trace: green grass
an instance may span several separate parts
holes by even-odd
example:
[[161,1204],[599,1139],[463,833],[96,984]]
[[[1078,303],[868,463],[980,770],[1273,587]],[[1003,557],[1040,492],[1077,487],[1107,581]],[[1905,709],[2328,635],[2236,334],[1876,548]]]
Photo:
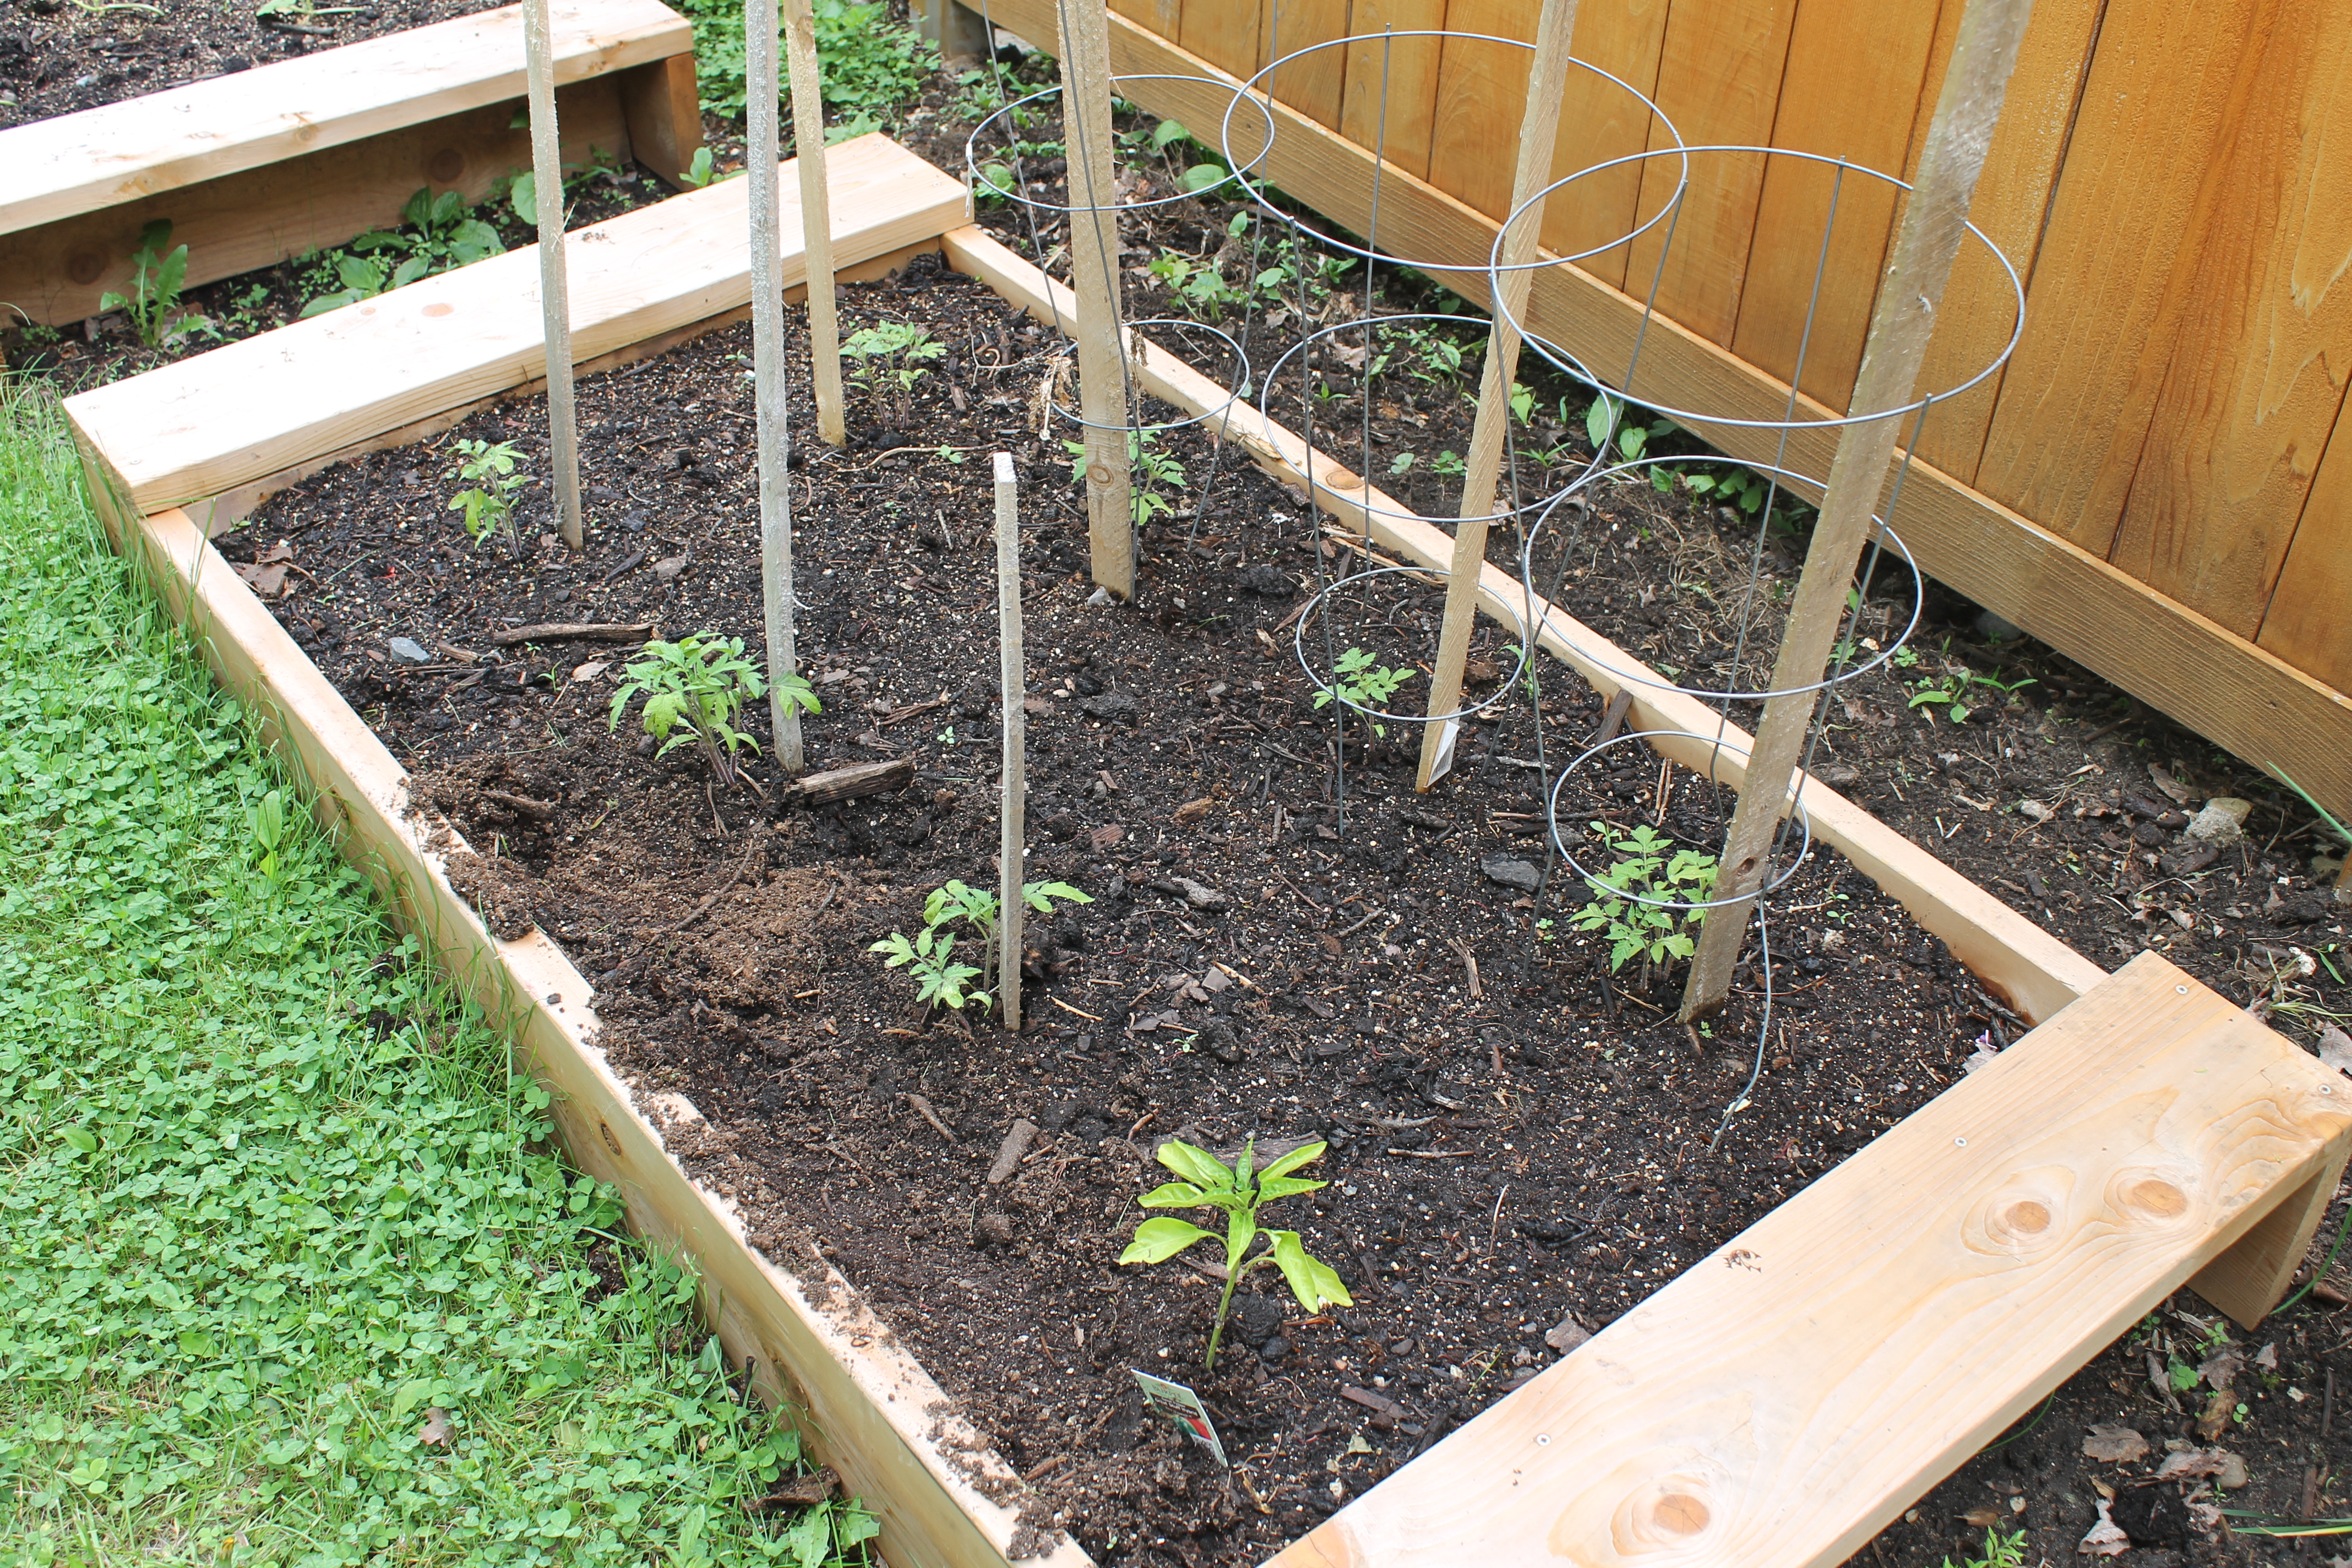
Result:
[[0,1563],[698,1563],[862,1562],[866,1516],[835,1507],[763,1525],[740,1506],[798,1459],[793,1434],[737,1402],[692,1313],[693,1281],[629,1246],[605,1242],[611,1288],[585,1262],[619,1217],[612,1194],[545,1153],[544,1094],[510,1074],[503,1044],[440,984],[299,809],[274,834],[256,831],[284,783],[239,707],[221,693],[96,531],[54,404],[0,388]]

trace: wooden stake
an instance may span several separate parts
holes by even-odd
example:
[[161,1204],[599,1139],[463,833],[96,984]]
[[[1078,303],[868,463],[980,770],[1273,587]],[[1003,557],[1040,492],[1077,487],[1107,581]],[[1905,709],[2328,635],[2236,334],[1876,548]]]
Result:
[[767,637],[772,727],[779,765],[788,777],[798,777],[805,768],[798,707],[783,699],[780,682],[797,669],[793,574],[787,410],[783,372],[782,305],[779,270],[781,185],[778,40],[778,0],[747,0],[745,19],[751,287],[764,630]]
[[1122,343],[1117,202],[1114,179],[1108,25],[1102,0],[1058,0],[1061,33],[1060,65],[1070,199],[1073,206],[1098,209],[1070,213],[1073,285],[1077,302],[1076,330],[1088,501],[1091,563],[1093,581],[1124,601],[1133,597],[1135,545]]
[[806,262],[807,312],[818,431],[824,441],[837,447],[846,443],[828,193],[821,74],[815,41],[811,0],[783,0]]
[[569,301],[564,238],[564,196],[555,104],[549,0],[524,0],[528,109],[532,157],[553,486],[562,539],[575,553],[584,550],[584,528],[582,517]]
[[[1533,199],[1550,180],[1564,79],[1568,72],[1578,0],[1544,0],[1538,16],[1515,175],[1511,211],[1534,202],[1505,237],[1500,259],[1510,269],[1496,280],[1502,297],[1495,311],[1457,521],[1437,659],[1431,681],[1429,714],[1448,714],[1459,708],[1469,643],[1476,617],[1479,581],[1505,445],[1521,337],[1510,322],[1523,318],[1533,278],[1524,265],[1535,258],[1543,220],[1543,205]],[[1416,789],[1425,792],[1452,767],[1458,719],[1424,723]]]
[[1004,1026],[1016,1032],[1021,1026],[1020,1001],[1025,834],[1025,662],[1024,654],[1016,475],[1012,456],[1000,452],[994,458],[995,536],[999,594],[1002,724],[1002,802],[1000,838],[998,1000]]
[[[1818,703],[1816,691],[1900,434],[1899,414],[1843,426],[1819,517],[1774,668],[1771,687],[1787,694],[1768,700],[1724,849],[1714,897],[1740,900],[1708,910],[1680,1013],[1685,1022],[1715,1012],[1726,999],[1755,896],[1766,874],[1769,847],[1788,804],[1790,782]],[[1910,400],[2032,6],[2032,0],[1971,0],[1962,22],[1893,258],[1881,288],[1850,409],[1857,413],[1899,410]]]

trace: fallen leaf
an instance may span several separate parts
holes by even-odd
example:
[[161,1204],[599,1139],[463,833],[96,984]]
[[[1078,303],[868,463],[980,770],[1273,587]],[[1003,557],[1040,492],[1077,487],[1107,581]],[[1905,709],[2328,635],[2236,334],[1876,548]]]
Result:
[[2224,1468],[2229,1456],[2217,1449],[2189,1448],[2170,1455],[2161,1463],[2157,1473],[2157,1479],[2189,1479],[2217,1475]]
[[2352,1075],[2352,1035],[2332,1025],[2325,1025],[2320,1031],[2318,1055],[2323,1063],[2348,1075]]
[[2229,1426],[2234,1407],[2237,1403],[2234,1394],[2225,1387],[2212,1393],[2204,1409],[2196,1418],[2195,1426],[2199,1435],[2210,1441],[2218,1437]]
[[1198,822],[1208,815],[1213,805],[1213,801],[1206,796],[1181,804],[1173,813],[1174,821],[1181,826],[1188,826]]
[[2147,767],[2151,779],[2163,793],[2178,805],[2189,805],[2197,798],[2193,786],[2173,775],[2160,764],[2151,763]]
[[1089,840],[1093,848],[1099,850],[1108,848],[1120,841],[1124,835],[1124,828],[1119,825],[1114,824],[1093,829],[1089,835]]
[[2095,1460],[2111,1463],[2129,1463],[2144,1458],[2149,1451],[2149,1446],[2144,1436],[2135,1429],[2118,1425],[2101,1424],[2092,1426],[2082,1447],[2084,1457]]
[[680,574],[688,563],[689,558],[686,553],[655,562],[652,569],[657,579],[665,581],[673,580]]
[[1964,1071],[1971,1073],[1993,1061],[1999,1054],[1999,1048],[1993,1044],[1989,1031],[1979,1035],[1975,1044],[1975,1050],[1963,1061]]
[[2097,1501],[2097,1521],[2077,1545],[2080,1554],[2111,1557],[2119,1555],[2130,1548],[2132,1539],[2110,1519],[2111,1503],[2104,1498]]
[[2277,1369],[2277,1354],[2275,1342],[2264,1344],[2252,1359],[2252,1365],[2266,1371],[2275,1373]]
[[448,1447],[453,1435],[448,1411],[436,1405],[427,1408],[426,1419],[416,1434],[420,1441],[424,1445]]
[[1965,1523],[1976,1528],[1989,1528],[2003,1521],[2002,1511],[1987,1504],[1958,1516]]
[[2219,1393],[2230,1391],[2235,1376],[2244,1364],[2244,1356],[2234,1346],[2225,1346],[2206,1358],[2198,1368],[2199,1375],[2210,1388]]
[[576,668],[572,673],[571,679],[577,683],[593,680],[603,674],[610,666],[609,661],[593,661]]
[[236,573],[257,595],[266,599],[278,597],[283,594],[289,568],[282,562],[268,564],[238,565]]

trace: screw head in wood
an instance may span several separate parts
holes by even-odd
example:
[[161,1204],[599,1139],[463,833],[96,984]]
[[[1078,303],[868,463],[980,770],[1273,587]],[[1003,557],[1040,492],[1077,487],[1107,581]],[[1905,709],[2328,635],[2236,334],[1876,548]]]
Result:
[[1956,1137],[1954,1141],[1956,1147],[1967,1147],[1967,1139],[1964,1137]]
[[2175,987],[2176,993],[2179,994],[2185,995],[2189,994],[2189,989],[2187,985],[2183,984],[2179,984]]

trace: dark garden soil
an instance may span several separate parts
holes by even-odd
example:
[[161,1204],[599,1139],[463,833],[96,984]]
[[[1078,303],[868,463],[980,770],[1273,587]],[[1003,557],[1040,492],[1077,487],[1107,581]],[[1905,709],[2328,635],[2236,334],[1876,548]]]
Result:
[[[845,326],[914,321],[944,344],[905,406],[854,390],[850,449],[800,448],[794,467],[801,661],[826,705],[806,726],[811,767],[912,758],[911,787],[810,811],[786,805],[765,753],[723,791],[690,745],[655,758],[632,711],[606,728],[626,646],[551,637],[500,649],[499,635],[546,622],[639,623],[761,642],[747,327],[581,384],[589,551],[563,552],[537,488],[524,500],[520,545],[472,547],[447,510],[449,439],[514,440],[535,468],[545,452],[541,404],[502,405],[430,445],[366,456],[279,495],[223,549],[478,852],[457,874],[502,931],[543,927],[596,982],[604,1043],[644,1100],[682,1092],[708,1121],[671,1132],[689,1169],[742,1206],[756,1243],[789,1268],[814,1249],[845,1273],[1038,1494],[1029,1521],[1074,1533],[1099,1561],[1202,1565],[1259,1562],[1916,1109],[2021,1026],[1874,886],[1819,849],[1774,899],[1771,1028],[1754,967],[1705,1035],[1673,1025],[1679,974],[1608,973],[1605,942],[1570,925],[1582,896],[1520,886],[1545,864],[1540,775],[1593,734],[1601,707],[1572,675],[1546,665],[1541,718],[1517,696],[1470,728],[1457,777],[1416,798],[1412,725],[1349,747],[1343,801],[1333,777],[1334,730],[1290,650],[1310,584],[1347,558],[1312,540],[1296,499],[1189,429],[1161,438],[1186,470],[1151,529],[1136,606],[1088,605],[1083,499],[1034,409],[1053,342],[983,289],[919,262],[898,282],[845,290]],[[1921,667],[1855,681],[1826,739],[1822,772],[2105,964],[2150,944],[2302,1038],[2347,1005],[2341,912],[2308,878],[2309,816],[2046,650],[1978,642],[1971,608],[1934,595],[1914,645],[1927,657],[2037,680],[1954,726],[1906,705]],[[2075,1377],[2030,1431],[1967,1466],[1855,1560],[1929,1567],[1998,1521],[2064,1562],[2108,1486],[2143,1563],[2286,1561],[2190,1513],[2206,1477],[2140,1486],[2216,1398],[2210,1385],[2158,1395],[2149,1368],[2230,1387],[2216,1429],[2250,1479],[2230,1500],[2274,1517],[2337,1509],[2326,1430],[2344,1335],[2316,1297],[2217,1362],[2186,1316],[2156,1318]],[[1002,448],[1023,473],[1032,878],[1066,879],[1095,900],[1034,921],[1019,1036],[971,1013],[928,1016],[867,946],[919,926],[923,895],[950,879],[993,886],[997,734],[988,454]],[[1254,1274],[1214,1373],[1200,1369],[1217,1286],[1184,1265],[1116,1267],[1163,1136],[1218,1147],[1324,1136],[1323,1191],[1268,1212],[1342,1274],[1355,1305],[1308,1319]],[[1747,548],[1716,515],[1641,486],[1604,493],[1579,539],[1562,598],[1644,657],[1696,666],[1727,639]],[[1621,747],[1570,778],[1562,820],[1640,825],[1712,848],[1721,807],[1703,781]],[[1395,575],[1332,613],[1333,646],[1420,660],[1436,595]],[[1139,1405],[1131,1366],[1198,1386],[1238,1465],[1223,1473]],[[2200,860],[2173,816],[2216,792],[2256,799],[2252,838]],[[2092,1423],[2132,1426],[2153,1449],[2131,1463],[2084,1459]],[[1027,1157],[998,1184],[985,1177],[1017,1120],[1038,1129]],[[1493,685],[1510,662],[1487,626],[1475,654]],[[1907,616],[1908,588],[1867,608]]]
[[89,5],[72,0],[8,0],[0,8],[0,130],[80,110],[493,8],[508,0],[386,0],[349,8],[321,6],[312,15],[255,16],[258,0],[180,0],[179,4]]

